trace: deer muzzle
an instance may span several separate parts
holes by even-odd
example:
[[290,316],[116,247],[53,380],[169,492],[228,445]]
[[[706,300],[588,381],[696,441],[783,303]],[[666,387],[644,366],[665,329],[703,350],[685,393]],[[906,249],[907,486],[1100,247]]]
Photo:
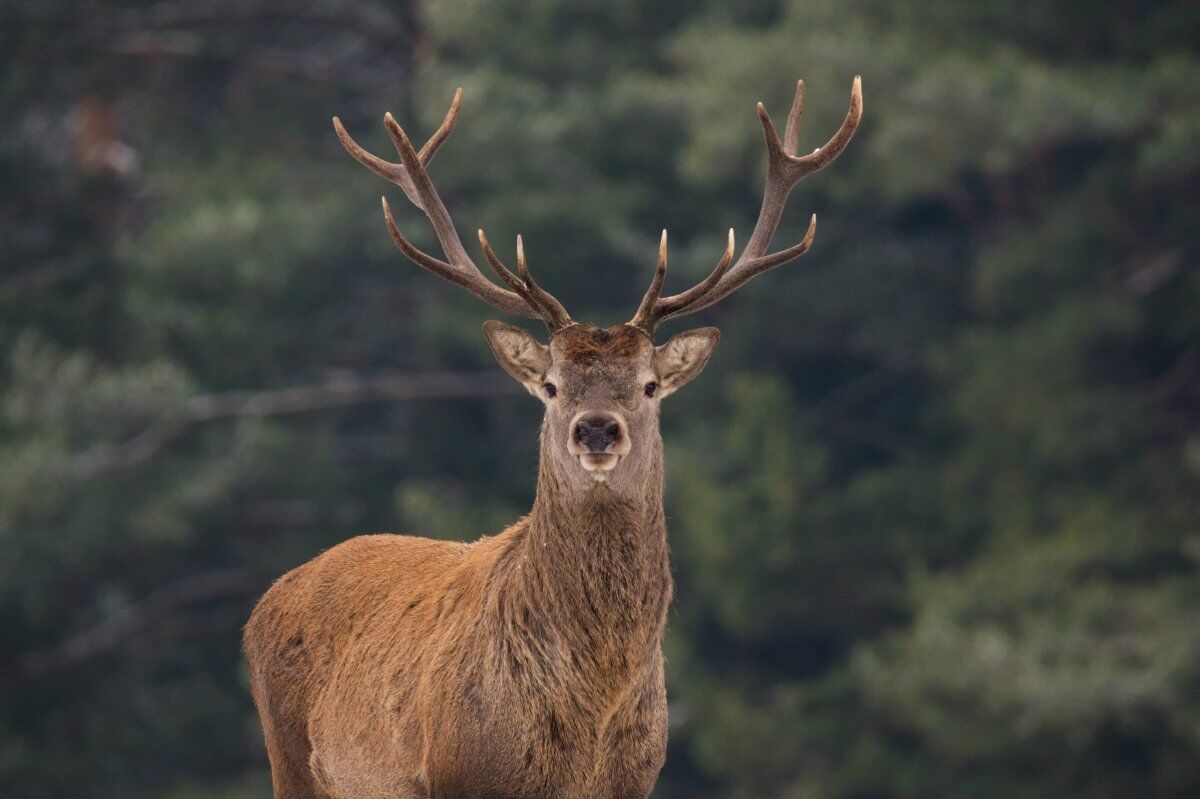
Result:
[[581,466],[599,480],[618,465],[621,457],[629,453],[631,448],[627,425],[620,415],[609,412],[586,411],[577,415],[570,424],[568,439],[568,451],[579,460]]

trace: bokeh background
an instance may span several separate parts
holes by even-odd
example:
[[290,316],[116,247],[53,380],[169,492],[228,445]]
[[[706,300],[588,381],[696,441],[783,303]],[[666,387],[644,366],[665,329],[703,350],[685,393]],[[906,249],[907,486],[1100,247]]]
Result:
[[496,369],[479,328],[495,312],[402,259],[384,230],[378,196],[386,191],[418,244],[434,246],[423,217],[342,151],[328,121],[337,113],[362,143],[387,156],[381,114],[390,109],[422,141],[440,120],[456,86],[466,91],[459,126],[431,169],[467,241],[483,225],[506,258],[521,231],[534,269],[579,317],[608,325],[628,318],[649,279],[660,227],[672,231],[672,286],[681,287],[711,269],[730,225],[744,242],[756,213],[765,161],[754,101],[783,119],[796,77],[810,88],[801,148],[821,145],[843,117],[853,75],[863,74],[866,120],[845,155],[796,190],[776,242],[797,241],[812,211],[822,217],[813,251],[687,322],[719,324],[725,338],[703,377],[664,406],[670,534],[679,590],[667,634],[673,739],[656,797],[1196,797],[1200,792],[1200,9],[1192,0],[1012,3],[1007,0],[671,0],[352,2],[341,0],[8,1],[0,6],[0,796],[32,799],[268,797],[269,777],[239,651],[240,626],[271,579],[346,537],[382,529],[465,539],[498,530],[530,506],[540,407]]

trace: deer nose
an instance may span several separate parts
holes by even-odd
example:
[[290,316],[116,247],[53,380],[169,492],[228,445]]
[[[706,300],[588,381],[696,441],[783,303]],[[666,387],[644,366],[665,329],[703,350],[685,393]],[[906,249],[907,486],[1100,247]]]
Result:
[[622,441],[624,434],[620,421],[613,414],[600,413],[591,415],[577,420],[572,431],[572,435],[575,442],[589,453],[605,453]]

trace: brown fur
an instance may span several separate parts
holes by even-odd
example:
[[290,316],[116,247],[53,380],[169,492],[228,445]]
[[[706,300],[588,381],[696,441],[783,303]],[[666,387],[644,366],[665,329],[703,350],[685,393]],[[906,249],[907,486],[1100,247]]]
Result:
[[[496,536],[465,545],[390,534],[349,539],[281,578],[260,601],[246,628],[245,647],[273,773],[276,797],[355,799],[456,797],[646,797],[666,756],[667,711],[660,639],[672,590],[662,499],[662,450],[658,427],[658,401],[645,396],[644,381],[668,370],[645,334],[624,326],[607,330],[576,324],[555,336],[548,350],[514,327],[496,326],[521,344],[521,365],[497,351],[502,363],[536,391],[550,378],[562,385],[557,397],[546,400],[536,500],[530,514]],[[593,480],[566,448],[565,419],[600,406],[621,412],[634,446],[604,483]],[[705,349],[676,384],[693,377],[715,344],[715,330],[677,336]]]
[[555,344],[561,347],[561,357],[565,360],[578,362],[585,361],[597,361],[608,358],[627,359],[635,357],[644,346],[648,338],[647,333],[628,325],[620,325],[605,329],[595,328],[587,325],[577,324],[563,330],[555,336]]

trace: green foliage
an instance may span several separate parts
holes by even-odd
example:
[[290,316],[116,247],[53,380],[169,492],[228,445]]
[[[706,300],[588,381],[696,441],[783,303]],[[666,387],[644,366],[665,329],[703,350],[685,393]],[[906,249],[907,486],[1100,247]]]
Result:
[[[696,319],[722,327],[723,343],[702,379],[666,403],[668,511],[678,586],[667,639],[673,741],[657,797],[1182,797],[1200,794],[1200,247],[1199,241],[1200,17],[1193,2],[1063,2],[1018,9],[1001,2],[560,2],[318,3],[258,16],[216,3],[197,16],[158,2],[65,2],[0,8],[0,94],[11,120],[0,143],[0,670],[0,795],[26,797],[237,797],[266,795],[266,766],[238,652],[240,626],[268,581],[349,535],[386,529],[465,539],[497,531],[528,507],[534,479],[537,406],[518,394],[346,400],[348,379],[492,369],[478,326],[492,311],[403,261],[382,229],[377,196],[402,197],[344,156],[327,123],[337,113],[364,146],[389,152],[378,118],[391,109],[417,140],[436,127],[456,85],[466,94],[458,128],[431,168],[464,236],[482,226],[503,255],[520,231],[537,272],[579,317],[607,324],[628,317],[648,278],[660,227],[671,229],[672,286],[708,271],[732,225],[744,244],[759,201],[764,162],[754,100],[782,119],[797,76],[809,87],[800,146],[818,147],[841,120],[852,75],[863,74],[866,121],[844,156],[796,190],[776,243],[798,239],[813,210],[821,216],[814,250]],[[421,215],[405,208],[398,221],[420,246],[434,246]]]

